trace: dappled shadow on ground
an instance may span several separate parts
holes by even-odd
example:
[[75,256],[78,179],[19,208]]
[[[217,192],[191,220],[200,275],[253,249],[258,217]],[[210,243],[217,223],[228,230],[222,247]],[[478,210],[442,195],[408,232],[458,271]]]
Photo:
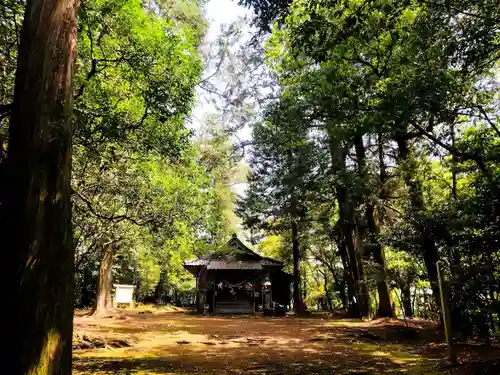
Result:
[[83,357],[74,359],[73,367],[75,371],[91,374],[128,374],[132,371],[147,371],[155,373],[166,374],[181,368],[188,373],[194,373],[199,371],[196,367],[183,361],[155,357],[151,358],[103,358]]
[[496,359],[495,360],[481,361],[476,361],[466,365],[462,368],[458,369],[455,374],[458,375],[464,375],[468,374],[473,375],[496,375],[500,374],[500,360]]
[[[457,358],[462,365],[450,369],[449,371],[455,375],[496,375],[500,374],[500,348],[496,342],[494,345],[487,345],[483,343],[470,342],[456,344]],[[428,343],[417,348],[416,351],[419,355],[431,358],[442,358],[446,356],[447,348],[444,343]]]
[[290,374],[294,375],[305,374],[368,374],[391,373],[402,373],[403,367],[372,366],[368,364],[359,367],[354,363],[348,364],[328,363],[324,361],[290,362],[284,363],[278,360],[268,360],[252,363],[245,367],[219,366],[192,363],[188,360],[175,360],[165,357],[148,357],[142,358],[103,359],[99,358],[78,358],[73,368],[78,372],[93,374],[125,374],[143,372],[147,374],[259,374],[277,375],[282,374]]
[[160,313],[156,314],[130,314],[124,319],[113,319],[75,318],[76,331],[81,330],[95,335],[100,334],[127,339],[134,343],[130,348],[84,350],[75,352],[74,370],[76,374],[288,374],[373,374],[394,373],[421,374],[426,373],[439,374],[434,369],[439,359],[419,354],[420,343],[409,341],[402,344],[391,341],[384,334],[390,321],[378,326],[374,323],[326,318],[305,319],[290,317],[275,318],[261,317],[206,317],[175,313]]

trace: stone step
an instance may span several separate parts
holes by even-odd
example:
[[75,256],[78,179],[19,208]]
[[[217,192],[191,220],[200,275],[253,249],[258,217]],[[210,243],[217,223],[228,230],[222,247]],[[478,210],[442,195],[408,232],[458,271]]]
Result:
[[215,312],[225,314],[223,313],[232,314],[248,314],[254,312],[253,305],[250,301],[241,300],[239,301],[216,301],[215,306]]

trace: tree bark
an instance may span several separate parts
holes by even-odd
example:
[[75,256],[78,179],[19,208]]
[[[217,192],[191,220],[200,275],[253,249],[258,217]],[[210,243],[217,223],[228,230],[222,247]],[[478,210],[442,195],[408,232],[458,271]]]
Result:
[[3,362],[3,372],[10,374],[70,374],[72,355],[73,279],[74,249],[72,242],[70,191],[72,129],[70,116],[72,107],[74,62],[76,54],[76,0],[28,0],[21,32],[14,95],[9,130],[8,154],[3,171],[2,181],[7,181],[1,195],[0,229],[2,233],[3,249],[0,262],[5,268],[2,273],[3,299],[9,302],[8,323],[15,334],[10,336],[7,348],[1,353],[7,357]]
[[[163,265],[162,268],[160,275],[160,278],[155,288],[155,292],[154,292],[156,304],[162,304],[164,303],[163,298],[165,291],[164,284],[165,286],[166,273],[166,269]],[[196,291],[198,287],[198,278],[196,278]],[[198,301],[198,293],[196,293],[196,301]]]
[[347,310],[354,304],[355,296],[355,292],[354,281],[351,274],[350,269],[348,262],[347,249],[344,241],[341,237],[339,247],[339,253],[342,261],[343,267],[343,279],[345,280],[345,284],[347,288],[347,296],[344,289],[343,294],[344,298],[343,301],[343,307]]
[[[374,261],[377,266],[376,279],[379,302],[376,315],[380,317],[394,317],[394,313],[392,307],[392,302],[387,281],[387,275],[384,249],[379,240],[380,232],[380,224],[376,207],[371,196],[363,197],[365,201],[365,220],[367,232],[365,235],[364,254],[367,259],[372,255]],[[366,170],[366,155],[363,140],[361,136],[356,136],[354,139],[359,172],[362,178],[366,181],[368,178]],[[385,168],[383,164],[381,166],[381,176],[385,176]]]
[[114,241],[109,243],[104,244],[102,251],[102,256],[100,261],[99,274],[97,286],[96,305],[93,314],[97,316],[104,316],[108,314],[108,308],[110,307],[111,295],[112,273],[113,260],[116,253],[116,243]]
[[292,220],[291,226],[292,244],[293,268],[293,290],[294,312],[295,314],[299,315],[304,312],[302,300],[301,285],[300,260],[300,252],[298,234],[298,226],[295,220]]
[[327,274],[325,271],[323,274],[324,283],[325,295],[326,300],[329,310],[333,310],[332,300],[330,294],[328,286],[328,279]]
[[370,238],[369,238],[371,250],[374,260],[378,267],[377,272],[376,279],[379,302],[376,315],[380,317],[394,317],[394,313],[392,307],[392,301],[387,280],[387,268],[385,258],[385,253],[381,243],[378,239],[380,235],[380,224],[375,206],[371,204],[367,204],[366,213],[367,224]]
[[[339,220],[342,236],[345,246],[346,264],[348,268],[349,277],[352,281],[352,297],[349,314],[356,317],[365,317],[369,315],[369,309],[370,305],[368,289],[365,282],[364,267],[361,258],[362,255],[361,242],[355,216],[353,197],[349,192],[346,184],[338,183],[335,186],[339,208]],[[329,144],[332,167],[332,174],[343,176],[346,172],[346,166],[347,148],[339,143],[335,135],[329,131]]]
[[341,208],[340,218],[344,221],[343,231],[346,242],[346,245],[348,257],[348,267],[353,281],[354,293],[354,303],[351,311],[352,315],[361,318],[369,315],[369,296],[367,287],[365,281],[364,269],[360,255],[359,246],[360,239],[358,237],[357,231],[353,224],[349,222],[345,222],[349,218]]
[[409,284],[404,284],[406,285],[402,285],[401,289],[402,299],[402,303],[405,316],[410,318],[413,317],[413,311],[411,299],[411,292]]
[[[456,158],[455,154],[452,154],[452,162],[451,160],[452,165],[451,169],[452,175],[452,196],[455,201],[457,198],[457,177]],[[455,148],[455,127],[453,123],[450,128],[451,136],[451,146],[454,150]]]
[[[415,214],[419,215],[424,212],[425,207],[423,199],[421,183],[414,177],[414,169],[410,164],[410,150],[407,143],[406,133],[396,135],[395,139],[398,146],[398,163],[404,177],[405,183],[409,190],[409,196],[411,208]],[[421,246],[421,250],[431,286],[433,294],[433,298],[438,308],[440,308],[440,299],[436,263],[439,259],[439,253],[431,232],[421,217],[416,222],[416,229],[420,234],[422,239]]]
[[[351,207],[352,202],[349,198],[347,187],[343,184],[338,184],[337,189],[339,208],[339,219],[341,223],[342,233],[346,248],[347,258],[347,265],[353,282],[354,294],[354,304],[352,305],[351,314],[358,317],[365,317],[369,315],[369,296],[367,287],[365,281],[364,268],[361,257],[361,240],[359,236],[358,228],[355,222],[353,207]],[[345,156],[342,161],[345,163]]]

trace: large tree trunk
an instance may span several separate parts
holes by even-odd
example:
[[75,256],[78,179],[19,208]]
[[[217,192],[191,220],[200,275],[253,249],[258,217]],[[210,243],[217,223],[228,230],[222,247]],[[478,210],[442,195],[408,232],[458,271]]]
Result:
[[[367,259],[372,256],[374,261],[377,266],[376,279],[379,302],[376,315],[382,317],[394,317],[394,313],[392,307],[392,302],[387,281],[387,270],[385,259],[385,255],[383,247],[379,240],[380,232],[380,225],[378,217],[377,210],[372,198],[370,196],[366,197],[362,197],[366,201],[365,216],[366,233],[365,234],[364,255]],[[359,172],[363,179],[367,182],[366,161],[366,155],[363,140],[361,136],[355,136],[355,147]]]
[[401,301],[405,316],[410,318],[413,317],[413,311],[411,297],[411,293],[410,286],[409,284],[405,284],[401,286],[402,301]]
[[329,310],[333,310],[332,300],[330,294],[328,286],[329,283],[328,282],[327,272],[324,272],[323,274],[325,294],[326,301],[328,306]]
[[[166,274],[166,270],[165,266],[162,265],[161,274],[160,272],[160,277],[156,286],[155,289],[154,296],[155,294],[155,302],[158,304],[163,304],[164,302],[163,298],[165,293],[165,286]],[[198,288],[198,278],[196,278],[196,291]],[[198,293],[196,293],[196,302],[198,302]]]
[[[352,280],[352,291],[353,295],[349,313],[353,316],[360,317],[365,317],[369,315],[369,311],[370,303],[368,289],[365,280],[364,268],[362,260],[361,241],[355,215],[353,196],[349,193],[348,188],[345,184],[336,184],[337,199],[339,206],[339,219],[342,236],[345,246],[346,264],[350,279]],[[329,144],[332,166],[332,171],[334,175],[342,175],[346,173],[346,160],[347,154],[346,149],[339,144],[335,135],[329,133]]]
[[348,196],[347,187],[344,185],[338,185],[337,190],[339,205],[339,219],[341,223],[342,233],[346,248],[347,260],[347,265],[352,281],[354,292],[353,304],[351,308],[351,315],[359,317],[365,317],[369,315],[369,298],[368,289],[365,282],[364,268],[361,257],[361,241],[355,220],[353,209],[350,205],[350,200]]
[[366,216],[369,235],[369,241],[373,258],[377,266],[377,272],[376,279],[379,302],[376,315],[380,317],[394,317],[394,313],[392,307],[392,301],[387,280],[387,270],[385,258],[385,253],[381,243],[378,239],[380,235],[380,225],[376,209],[373,204],[367,204],[366,211]]
[[355,293],[354,282],[351,275],[348,263],[347,250],[343,237],[339,239],[339,255],[340,255],[343,267],[343,276],[344,284],[347,288],[347,295],[345,292],[345,287],[341,294],[342,299],[343,303],[343,306],[347,311],[351,305],[353,305],[355,297]]
[[96,304],[93,314],[99,316],[104,316],[108,314],[108,308],[110,307],[111,295],[112,271],[113,262],[116,251],[116,242],[104,244],[102,251],[102,255],[100,263],[97,287]]
[[409,195],[411,208],[414,214],[421,216],[416,222],[416,229],[420,234],[422,239],[421,244],[421,250],[431,286],[433,294],[433,298],[438,308],[440,308],[440,298],[437,274],[437,269],[436,264],[439,259],[439,253],[431,232],[422,218],[422,214],[425,208],[423,198],[421,184],[414,175],[414,169],[411,165],[410,154],[410,150],[407,143],[407,135],[406,133],[396,135],[396,140],[398,147],[398,161],[407,186],[409,190]]
[[[454,153],[452,155],[452,165],[451,169],[452,175],[452,196],[455,201],[457,198],[457,178],[456,157]],[[450,128],[451,136],[451,146],[454,150],[455,148],[455,126],[452,124]]]
[[340,214],[340,219],[344,221],[343,232],[346,243],[348,258],[348,264],[350,275],[353,281],[354,293],[354,303],[351,310],[351,314],[360,318],[368,316],[370,303],[368,289],[365,280],[364,268],[359,249],[360,243],[361,241],[356,227],[350,222],[345,223],[347,214],[344,212]]
[[2,233],[3,249],[1,253],[3,300],[8,302],[8,324],[13,332],[3,353],[7,358],[2,362],[4,374],[70,374],[72,355],[73,277],[74,250],[72,241],[70,191],[71,155],[71,142],[72,136],[70,116],[72,106],[74,61],[76,52],[76,0],[28,0],[21,35],[13,103],[9,131],[8,154],[2,179],[4,184],[1,199],[0,226]]
[[293,293],[294,309],[294,313],[298,315],[304,312],[303,306],[301,288],[300,260],[300,252],[298,234],[298,227],[296,221],[292,220],[291,226],[292,244],[293,268]]

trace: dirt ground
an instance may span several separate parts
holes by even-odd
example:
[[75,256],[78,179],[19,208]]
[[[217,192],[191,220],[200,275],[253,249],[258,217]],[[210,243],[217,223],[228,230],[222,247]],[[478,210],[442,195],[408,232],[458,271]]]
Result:
[[[326,317],[295,318],[291,317],[230,316],[226,317],[198,316],[183,312],[136,311],[109,318],[75,317],[75,330],[80,337],[104,337],[104,347],[74,350],[74,374],[164,374],[257,374],[422,374],[496,374],[500,372],[481,366],[471,366],[451,369],[442,367],[442,359],[445,353],[445,346],[439,343],[436,327],[412,322],[412,328],[406,328],[402,322],[383,320],[364,322]],[[475,353],[481,350],[471,351],[469,346],[460,348],[459,358],[473,363]],[[130,347],[118,347],[111,345],[113,341],[129,343]]]

